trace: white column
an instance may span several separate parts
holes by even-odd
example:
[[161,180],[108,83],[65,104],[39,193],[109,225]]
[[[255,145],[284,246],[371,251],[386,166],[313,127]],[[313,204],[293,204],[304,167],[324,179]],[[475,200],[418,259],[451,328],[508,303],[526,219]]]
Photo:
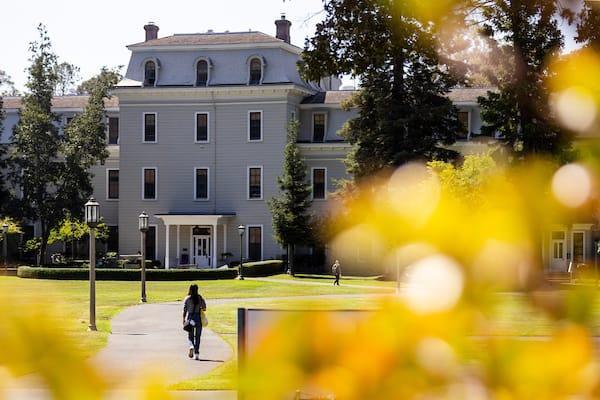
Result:
[[223,253],[224,253],[228,252],[227,245],[227,224],[224,224],[223,227]]
[[169,235],[170,231],[170,225],[166,225],[165,242],[165,267],[166,269],[170,269],[170,248],[169,250],[170,244],[170,239]]
[[213,246],[212,247],[212,262],[211,264],[213,269],[218,267],[217,266],[217,236],[218,238],[217,231],[217,224],[213,224],[212,227]]
[[181,263],[181,257],[180,234],[180,225],[176,225],[177,232],[176,237],[176,246],[177,244],[176,254],[177,260],[176,258],[177,264],[178,265],[182,264]]

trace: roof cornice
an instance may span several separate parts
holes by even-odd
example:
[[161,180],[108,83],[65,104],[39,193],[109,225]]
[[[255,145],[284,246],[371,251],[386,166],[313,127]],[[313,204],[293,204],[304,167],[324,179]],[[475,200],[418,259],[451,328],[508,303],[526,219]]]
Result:
[[158,45],[154,46],[132,45],[126,47],[133,52],[156,51],[199,51],[222,50],[236,50],[259,49],[282,49],[294,54],[300,55],[303,51],[301,48],[284,42],[267,42],[263,43],[249,43],[227,44],[201,45]]
[[313,95],[315,91],[296,84],[282,84],[278,85],[250,85],[228,86],[218,87],[220,86],[211,86],[203,88],[193,87],[118,87],[112,90],[112,94],[118,95],[130,95],[134,97],[137,95],[142,95],[147,98],[148,96],[153,97],[196,97],[201,93],[205,95],[230,96],[234,96],[239,95],[243,96],[281,92],[291,92],[303,96]]

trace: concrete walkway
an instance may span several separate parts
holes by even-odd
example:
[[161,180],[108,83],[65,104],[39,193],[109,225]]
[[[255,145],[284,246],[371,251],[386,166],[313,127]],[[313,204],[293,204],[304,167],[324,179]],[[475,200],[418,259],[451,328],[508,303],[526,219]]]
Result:
[[[280,283],[287,283],[301,285],[324,286],[332,286],[333,276],[331,281],[323,280],[323,282],[308,281],[303,281],[302,278],[294,279],[261,278],[245,278],[249,280],[254,280],[267,282]],[[349,288],[360,288],[365,289],[378,290],[384,292],[394,292],[397,288],[389,286],[364,285],[344,284],[344,278],[342,277],[340,281],[340,285]]]
[[203,329],[200,350],[200,361],[190,360],[188,356],[187,333],[182,330],[182,307],[180,303],[164,303],[162,304],[146,304],[127,308],[112,319],[112,333],[109,337],[107,346],[95,357],[95,361],[117,375],[130,375],[153,366],[160,366],[160,370],[169,384],[175,383],[206,374],[234,356],[231,347],[217,335],[209,329]]

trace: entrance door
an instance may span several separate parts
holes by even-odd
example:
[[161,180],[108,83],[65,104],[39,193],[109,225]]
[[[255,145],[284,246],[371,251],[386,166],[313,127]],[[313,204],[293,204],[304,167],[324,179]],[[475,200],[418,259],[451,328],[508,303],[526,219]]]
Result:
[[574,265],[585,262],[585,231],[574,231],[572,234],[572,253],[573,257],[572,257]]
[[566,261],[565,246],[566,248],[565,237],[565,231],[554,231],[552,235],[550,251],[550,272],[567,272]]
[[211,259],[211,236],[193,236],[193,262],[197,267],[201,268],[210,267]]

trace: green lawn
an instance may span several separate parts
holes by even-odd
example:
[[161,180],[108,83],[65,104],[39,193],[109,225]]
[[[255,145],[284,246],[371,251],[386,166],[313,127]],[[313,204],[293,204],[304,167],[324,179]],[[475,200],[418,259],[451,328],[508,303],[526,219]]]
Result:
[[[41,295],[47,304],[58,304],[60,322],[86,355],[92,355],[105,345],[110,331],[110,319],[125,307],[139,303],[139,282],[122,282],[102,281],[96,282],[97,304],[97,322],[98,332],[94,333],[87,332],[89,290],[87,281],[61,281],[24,279],[0,276],[0,292],[6,293],[10,290],[22,301],[35,307],[39,305]],[[296,296],[307,296],[327,294],[357,294],[376,291],[354,288],[349,286],[333,287],[318,285],[290,285],[284,281],[280,283],[249,280],[242,281],[232,280],[223,280],[219,281],[198,281],[202,295],[209,299],[236,298],[254,298]],[[148,302],[153,303],[179,301],[185,297],[190,282],[147,282]]]
[[[266,281],[248,279],[244,281],[206,281],[198,282],[203,295],[208,299],[238,298],[240,301],[211,305],[209,312],[210,327],[236,350],[237,345],[236,324],[236,311],[238,307],[317,308],[330,308],[361,309],[375,307],[377,299],[371,296],[344,298],[337,298],[329,296],[309,300],[301,296],[342,294],[393,293],[394,282],[382,282],[374,279],[350,277],[342,280],[342,287],[309,283],[314,282],[330,282],[315,276],[305,276],[293,278],[283,274]],[[88,304],[88,283],[84,281],[62,281],[22,279],[14,277],[0,277],[0,292],[13,294],[33,307],[37,307],[41,304],[59,304],[61,323],[85,355],[92,355],[105,345],[110,331],[110,319],[125,307],[139,303],[139,282],[97,282],[97,318],[98,332],[87,332]],[[493,314],[496,334],[543,335],[550,333],[552,322],[528,305],[520,294],[499,294],[499,300]],[[236,364],[235,357],[207,375],[175,385],[176,389],[214,390],[235,388]],[[148,296],[150,303],[180,301],[186,295],[189,282],[148,282]],[[600,322],[594,324],[593,331],[596,335],[600,334]],[[270,299],[268,298],[294,296],[296,299]],[[306,284],[290,284],[290,278]],[[596,306],[594,312],[600,316],[600,307]],[[355,286],[375,286],[374,289]]]
[[[347,276],[342,276],[340,280],[342,286],[350,285],[351,286],[366,286],[386,288],[394,289],[396,286],[396,281],[387,281],[379,280],[379,277],[369,277]],[[293,277],[286,274],[280,274],[267,279],[276,279],[285,281],[294,280],[299,282],[316,283],[325,283],[332,284],[334,279],[335,278],[331,275],[298,274]]]

